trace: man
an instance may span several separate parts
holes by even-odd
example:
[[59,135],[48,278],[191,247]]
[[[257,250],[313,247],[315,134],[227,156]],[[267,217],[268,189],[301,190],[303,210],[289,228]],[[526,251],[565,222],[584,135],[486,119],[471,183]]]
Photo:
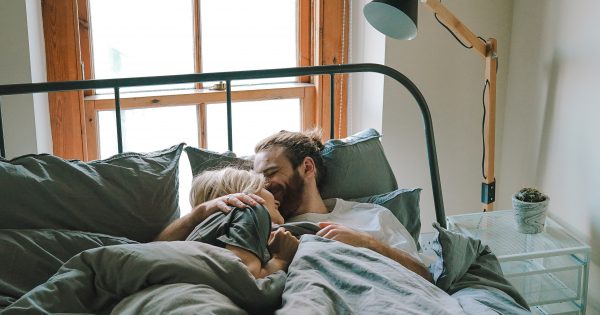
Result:
[[[263,173],[267,180],[267,188],[280,203],[280,211],[286,222],[307,221],[318,223],[320,228],[317,235],[351,245],[370,249],[394,260],[426,279],[432,281],[431,275],[416,256],[416,245],[404,227],[389,210],[380,206],[350,202],[339,199],[332,199],[325,201],[321,198],[319,191],[326,173],[320,152],[323,148],[320,131],[313,130],[306,132],[295,132],[281,131],[259,142],[255,149],[254,167],[255,171]],[[229,211],[229,206],[241,207],[245,204],[252,205],[262,201],[260,197],[252,195],[235,194],[206,202],[193,209],[191,213],[168,226],[156,240],[171,240],[184,239],[195,226],[215,211]]]

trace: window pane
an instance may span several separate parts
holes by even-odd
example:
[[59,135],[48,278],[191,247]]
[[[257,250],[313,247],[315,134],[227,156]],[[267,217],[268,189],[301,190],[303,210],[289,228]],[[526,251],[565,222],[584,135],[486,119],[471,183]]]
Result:
[[[147,152],[164,149],[182,142],[194,146],[198,146],[198,128],[196,110],[196,106],[173,106],[156,108],[123,110],[121,114],[122,125],[123,147],[124,151]],[[104,159],[118,153],[115,116],[115,111],[99,111],[98,116],[100,157]]]
[[[90,0],[90,6],[94,72],[96,79],[145,76],[182,74],[194,72],[193,12],[191,0]],[[124,90],[154,90],[158,89],[192,87],[193,83],[188,85],[138,87]]]
[[[254,154],[254,148],[256,143],[266,137],[281,130],[300,131],[300,101],[296,99],[245,102],[232,103],[232,126],[233,151],[239,156],[250,155]],[[212,151],[223,152],[227,150],[227,127],[226,104],[207,104],[207,148]]]
[[[213,72],[276,68],[293,67],[297,66],[297,6],[296,1],[290,0],[255,0],[251,1],[233,0],[201,1],[202,66],[203,72]],[[242,84],[262,82],[289,82],[294,80],[289,78],[276,78],[278,79],[248,80]]]

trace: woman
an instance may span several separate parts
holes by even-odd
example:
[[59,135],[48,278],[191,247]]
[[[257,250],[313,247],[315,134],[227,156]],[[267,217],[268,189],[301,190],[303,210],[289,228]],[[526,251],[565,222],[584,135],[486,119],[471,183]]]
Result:
[[279,270],[286,270],[297,249],[299,242],[290,232],[281,228],[271,233],[272,224],[283,224],[284,220],[278,210],[279,204],[270,192],[265,189],[265,179],[262,174],[257,173],[232,167],[228,167],[218,170],[205,171],[194,178],[190,195],[190,203],[195,207],[209,200],[213,200],[229,194],[238,193],[255,194],[265,200],[264,204],[235,208],[227,214],[220,212],[214,213],[196,227],[185,240],[199,241],[228,249],[239,257],[255,278],[262,278]]

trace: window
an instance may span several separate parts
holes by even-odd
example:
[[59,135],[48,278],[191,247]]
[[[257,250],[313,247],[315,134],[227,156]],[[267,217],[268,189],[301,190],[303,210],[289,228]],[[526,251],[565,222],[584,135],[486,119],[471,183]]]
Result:
[[[55,0],[42,2],[49,81],[110,78],[289,67],[341,63],[346,60],[349,0],[217,0]],[[212,83],[128,88],[121,89],[123,141],[125,151],[151,151],[181,142],[218,151],[226,150],[225,92],[211,90]],[[329,82],[327,76],[236,81],[232,82],[233,116],[233,150],[241,154],[251,154],[254,143],[268,134],[283,129],[300,130],[316,126],[329,130]],[[53,93],[49,95],[54,148],[54,154],[68,158],[92,159],[105,158],[117,152],[113,90],[96,90],[83,93]],[[345,136],[345,77],[336,76],[336,106],[336,136]]]

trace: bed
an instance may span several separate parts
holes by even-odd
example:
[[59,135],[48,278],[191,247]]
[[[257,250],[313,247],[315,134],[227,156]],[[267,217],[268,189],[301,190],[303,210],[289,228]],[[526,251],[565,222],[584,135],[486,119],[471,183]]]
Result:
[[[7,314],[66,313],[130,314],[136,313],[307,314],[488,314],[529,314],[528,305],[504,277],[494,254],[478,240],[447,231],[431,119],[426,102],[416,86],[406,77],[392,68],[374,64],[352,64],[123,79],[7,85],[0,86],[0,95],[108,88],[115,89],[116,120],[119,154],[107,159],[88,162],[69,160],[46,154],[32,154],[9,159],[0,158],[0,251],[3,257],[0,263],[0,311]],[[234,154],[221,154],[181,143],[150,153],[122,152],[119,89],[132,86],[217,81],[226,81],[229,145],[231,151],[231,81],[239,79],[345,74],[356,72],[372,72],[384,74],[400,83],[415,97],[422,113],[435,207],[437,236],[430,246],[435,258],[427,264],[435,283],[429,283],[394,261],[372,251],[309,235],[302,236],[298,251],[287,272],[278,272],[256,281],[233,254],[223,249],[196,242],[151,242],[167,224],[179,217],[179,192],[178,165],[182,152],[186,152],[194,174],[219,165],[245,162]],[[379,133],[371,128],[343,139],[329,139],[322,152],[328,171],[322,198],[334,197],[379,204],[391,210],[418,243],[421,226],[419,202],[421,188],[399,188],[381,145]],[[4,145],[0,140],[1,152],[4,157]]]

